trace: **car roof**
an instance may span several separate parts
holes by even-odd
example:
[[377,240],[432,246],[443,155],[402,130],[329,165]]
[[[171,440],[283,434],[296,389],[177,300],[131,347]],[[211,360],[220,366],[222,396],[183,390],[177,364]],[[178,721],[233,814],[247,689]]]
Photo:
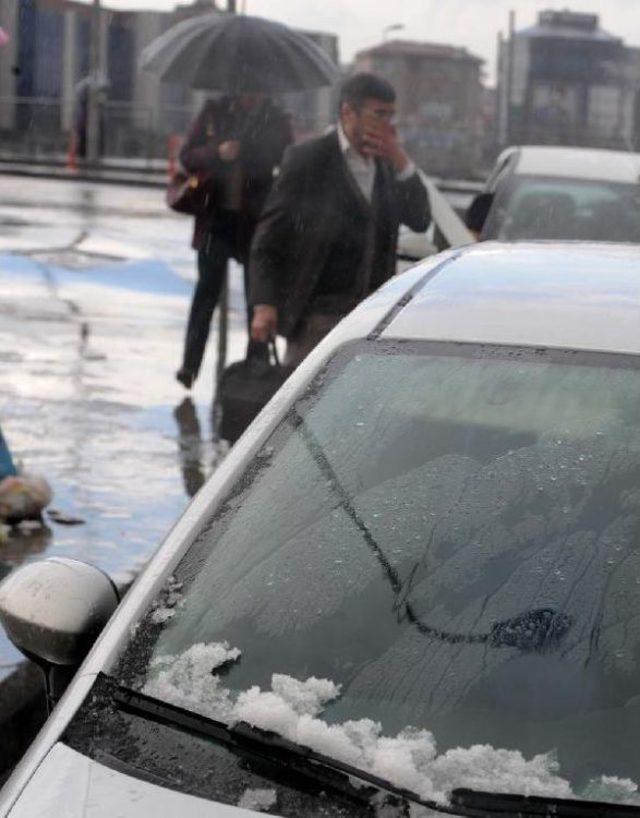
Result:
[[513,173],[520,175],[538,175],[580,179],[601,180],[613,182],[635,184],[640,181],[640,154],[636,153],[598,149],[544,146],[522,146],[513,151],[518,158],[513,166]]
[[415,269],[407,273],[409,290],[390,312],[376,334],[382,339],[428,340],[544,347],[640,354],[640,248],[631,245],[539,242],[508,244],[485,242],[444,256],[439,263],[426,262],[421,280]]

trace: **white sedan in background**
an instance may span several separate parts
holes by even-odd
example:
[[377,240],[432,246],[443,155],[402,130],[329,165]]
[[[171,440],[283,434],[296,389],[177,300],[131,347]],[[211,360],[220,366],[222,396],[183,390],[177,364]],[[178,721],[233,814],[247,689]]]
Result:
[[507,148],[499,157],[482,193],[475,197],[467,214],[467,224],[483,240],[517,241],[537,239],[640,243],[640,154],[636,153],[598,149],[546,146],[520,146]]

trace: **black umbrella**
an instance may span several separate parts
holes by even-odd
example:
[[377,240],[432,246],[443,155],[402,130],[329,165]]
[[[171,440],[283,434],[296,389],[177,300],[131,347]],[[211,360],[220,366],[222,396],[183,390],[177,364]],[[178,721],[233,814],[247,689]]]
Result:
[[279,23],[253,16],[221,14],[215,12],[186,20],[171,28],[145,48],[140,59],[141,68],[157,73],[165,80],[182,83],[196,89],[217,90],[231,94],[246,93],[275,93],[296,91],[334,84],[339,78],[339,71],[328,55],[307,36]]

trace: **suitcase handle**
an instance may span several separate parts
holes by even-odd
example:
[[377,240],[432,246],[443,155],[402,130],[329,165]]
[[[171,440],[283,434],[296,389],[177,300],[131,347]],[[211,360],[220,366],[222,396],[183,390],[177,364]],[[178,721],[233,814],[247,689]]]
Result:
[[273,361],[276,366],[280,367],[281,365],[277,351],[275,339],[271,339],[268,343],[269,350],[273,358]]

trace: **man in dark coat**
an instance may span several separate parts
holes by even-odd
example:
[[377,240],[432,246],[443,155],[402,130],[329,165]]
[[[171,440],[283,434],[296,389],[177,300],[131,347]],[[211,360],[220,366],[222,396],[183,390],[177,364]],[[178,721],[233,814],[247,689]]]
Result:
[[414,166],[398,140],[392,121],[395,114],[395,91],[388,82],[371,74],[357,74],[344,83],[341,94],[338,129],[289,149],[256,229],[250,257],[250,302],[253,306],[252,339],[266,341],[278,332],[288,339],[286,363],[297,364],[356,304],[394,274],[399,223],[405,224],[417,232],[426,230],[430,221],[428,194]]
[[196,217],[192,244],[197,253],[198,280],[194,293],[187,326],[183,362],[175,377],[186,387],[190,388],[199,371],[209,333],[212,316],[219,297],[229,259],[233,258],[245,265],[245,290],[247,286],[246,267],[251,240],[261,211],[286,147],[292,142],[292,131],[289,117],[269,99],[256,93],[208,101],[195,122],[180,155],[180,161],[187,172],[209,175],[212,206],[207,212]]

